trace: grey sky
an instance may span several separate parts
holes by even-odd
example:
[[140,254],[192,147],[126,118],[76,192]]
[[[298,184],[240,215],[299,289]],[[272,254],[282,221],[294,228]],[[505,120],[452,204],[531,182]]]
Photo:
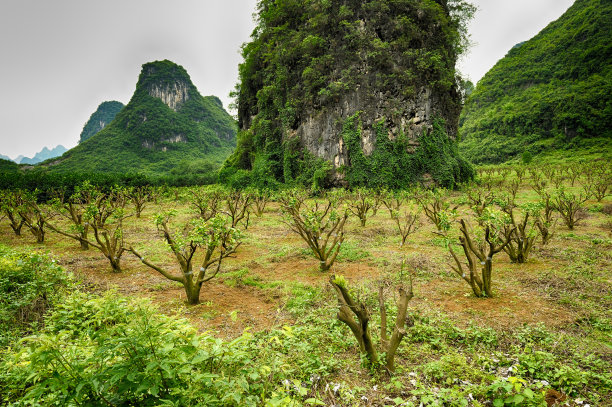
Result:
[[[248,40],[253,27],[252,17],[257,0],[107,0],[102,2],[87,0],[0,0],[0,88],[3,94],[0,100],[0,153],[14,158],[19,154],[31,156],[45,146],[53,147],[60,143],[69,148],[75,146],[84,124],[100,103],[107,100],[118,100],[126,104],[133,92],[142,63],[166,58],[184,66],[202,95],[219,95],[226,107],[231,102],[229,94],[236,82],[240,45]],[[572,4],[573,0],[474,0],[480,10],[470,27],[475,46],[460,64],[461,71],[475,82],[516,43],[531,38],[551,21],[557,18]]]

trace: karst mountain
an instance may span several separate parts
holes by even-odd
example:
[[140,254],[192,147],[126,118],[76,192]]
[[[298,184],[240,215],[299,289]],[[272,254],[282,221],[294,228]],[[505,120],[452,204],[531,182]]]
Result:
[[234,148],[236,137],[236,123],[224,109],[220,100],[214,96],[201,96],[184,68],[168,60],[144,63],[133,95],[128,104],[119,111],[111,122],[104,125],[102,129],[89,137],[82,138],[80,144],[57,159],[44,163],[52,172],[85,172],[140,173],[148,175],[160,175],[190,171],[213,170],[225,160]]

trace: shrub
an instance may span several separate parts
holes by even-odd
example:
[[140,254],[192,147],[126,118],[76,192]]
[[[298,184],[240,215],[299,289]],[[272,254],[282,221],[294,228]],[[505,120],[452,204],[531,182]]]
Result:
[[553,198],[554,209],[558,211],[566,225],[571,230],[573,230],[575,225],[586,217],[583,204],[588,200],[588,195],[584,194],[574,194],[565,190],[562,186],[561,188],[557,189]]
[[19,215],[18,210],[20,204],[19,193],[18,191],[10,191],[6,190],[4,191],[0,191],[0,210],[8,219],[11,227],[13,231],[16,236],[21,236],[21,230],[24,224],[25,224],[25,220]]
[[67,277],[58,265],[47,256],[21,253],[0,245],[0,347],[4,347],[12,340],[31,330],[34,325],[41,322],[43,315],[59,296],[62,291],[61,287],[67,283]]
[[110,292],[103,297],[94,298],[84,293],[76,293],[66,299],[46,321],[47,325],[40,334],[26,339],[23,345],[1,363],[0,390],[6,401],[21,405],[137,405],[141,406],[178,405],[206,405],[210,406],[233,405],[255,406],[265,395],[261,377],[245,345],[251,337],[248,333],[229,343],[207,336],[198,336],[195,329],[185,321],[156,314],[145,301],[129,301]]
[[415,198],[416,200],[422,208],[425,214],[437,228],[438,232],[445,232],[450,229],[451,221],[456,215],[457,206],[450,208],[447,191],[443,189],[437,189],[435,190],[420,190],[415,193]]
[[[350,290],[344,277],[332,275],[329,280],[336,293],[338,301],[338,308],[337,319],[349,327],[359,345],[360,351],[366,358],[370,367],[377,368],[383,367],[379,363],[379,354],[372,338],[370,326],[370,311],[365,302],[354,299],[354,294]],[[380,344],[384,354],[385,362],[384,367],[390,372],[395,372],[394,358],[401,341],[407,333],[406,329],[414,324],[412,319],[407,316],[407,307],[409,302],[413,297],[412,278],[408,288],[401,284],[398,288],[397,313],[390,338],[388,334],[387,321],[387,308],[385,303],[384,286],[380,284],[378,300],[380,311]]]
[[[513,263],[525,263],[528,258],[535,241],[538,235],[538,215],[540,211],[539,205],[535,204],[527,204],[522,207],[522,218],[515,214],[516,205],[509,199],[504,202],[502,200],[501,205],[503,212],[507,214],[507,221],[502,227],[498,229],[499,238],[503,240],[509,238],[509,244],[505,246],[503,250],[507,253]],[[529,220],[530,215],[535,219],[531,223]],[[544,224],[540,226],[544,229]]]
[[[241,233],[228,223],[229,219],[219,214],[208,220],[199,218],[193,220],[179,232],[172,232],[169,223],[176,213],[172,212],[157,215],[155,221],[159,231],[179,264],[180,273],[174,273],[149,261],[132,247],[128,249],[140,259],[142,263],[155,270],[171,281],[176,281],[183,285],[187,298],[187,302],[192,305],[198,304],[202,285],[215,277],[219,273],[223,259],[227,258],[234,253],[240,244]],[[200,261],[200,268],[194,273],[194,265],[195,261]],[[194,257],[199,253],[204,253],[198,258]]]
[[491,384],[487,389],[488,395],[493,402],[493,407],[514,406],[546,406],[546,404],[541,382],[534,386],[529,386],[525,380],[515,377],[509,377],[506,379],[498,380]]
[[330,269],[337,257],[344,240],[344,228],[348,215],[348,211],[342,209],[336,196],[329,194],[327,198],[322,200],[316,200],[311,204],[305,203],[305,197],[298,192],[286,194],[282,201],[282,209],[285,215],[285,223],[307,243],[313,253],[320,263],[320,271],[326,271]]
[[513,228],[508,234],[505,241],[501,242],[497,241],[491,231],[491,224],[486,224],[484,232],[484,241],[477,240],[476,236],[463,219],[460,220],[460,231],[462,235],[459,238],[460,244],[466,257],[469,276],[465,271],[464,267],[450,245],[448,247],[456,265],[450,267],[469,284],[473,291],[475,297],[492,297],[492,261],[493,255],[503,250],[509,243],[511,237],[514,233]]
[[374,191],[364,188],[357,188],[348,196],[347,204],[350,211],[359,218],[361,227],[365,227],[369,212],[374,212],[374,208],[376,204],[375,195]]
[[45,237],[45,227],[48,216],[38,204],[37,199],[38,191],[19,190],[15,192],[17,197],[17,212],[25,225],[36,239],[37,243],[44,243]]
[[[83,250],[89,249],[88,237],[89,227],[89,223],[85,221],[85,208],[95,200],[100,192],[87,181],[80,185],[75,187],[74,193],[70,196],[66,196],[66,190],[62,189],[55,192],[55,196],[51,201],[51,208],[56,214],[72,223],[71,228],[75,234],[67,234],[74,239],[77,235],[80,239],[80,245]],[[47,222],[48,227],[58,233],[63,234],[62,231],[52,224]]]
[[189,201],[190,206],[194,209],[200,218],[206,221],[217,215],[221,210],[223,205],[222,204],[228,192],[225,188],[218,186],[209,186],[207,187],[195,187],[188,189]]

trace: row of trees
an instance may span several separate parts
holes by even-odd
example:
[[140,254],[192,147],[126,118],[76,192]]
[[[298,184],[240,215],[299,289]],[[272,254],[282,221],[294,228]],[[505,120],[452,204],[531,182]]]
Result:
[[[212,189],[205,195],[208,202],[223,199],[226,204],[210,210],[203,216],[196,216],[182,225],[173,228],[172,221],[175,213],[171,211],[156,216],[155,222],[161,237],[169,246],[179,265],[179,274],[166,270],[145,258],[126,240],[124,224],[129,217],[139,217],[146,206],[158,198],[158,191],[150,187],[115,187],[106,192],[85,182],[69,195],[62,190],[55,191],[52,199],[45,204],[39,203],[35,192],[23,190],[3,191],[0,197],[2,212],[16,235],[21,235],[22,226],[27,226],[39,243],[44,243],[46,231],[50,230],[79,242],[81,248],[86,251],[91,247],[99,250],[109,262],[113,272],[122,272],[121,261],[125,253],[132,253],[148,266],[170,279],[183,283],[189,304],[198,304],[202,284],[217,276],[223,259],[234,253],[240,242],[239,222],[243,220],[250,197],[237,191],[226,193],[220,189]],[[194,263],[201,265],[194,276]],[[193,204],[196,208],[198,203],[194,199]],[[192,190],[191,194],[197,194],[196,190]]]
[[[573,229],[585,216],[584,205],[588,198],[598,199],[598,195],[589,194],[590,187],[583,188],[583,192],[572,192],[564,185],[552,190],[536,178],[531,186],[540,198],[537,203],[517,204],[516,191],[522,185],[519,171],[516,178],[497,186],[498,190],[495,194],[485,182],[464,185],[464,194],[461,199],[451,202],[449,191],[443,190],[375,191],[361,188],[353,191],[334,190],[313,196],[305,190],[289,190],[273,195],[270,191],[254,190],[237,191],[217,186],[188,188],[181,193],[192,209],[195,218],[173,231],[175,213],[171,211],[157,216],[155,225],[177,259],[183,275],[170,278],[185,284],[190,302],[195,301],[195,292],[210,276],[190,277],[192,259],[201,248],[206,254],[200,270],[220,266],[221,260],[235,252],[239,227],[248,228],[251,213],[261,217],[270,199],[280,203],[286,224],[306,242],[319,262],[321,271],[329,270],[337,257],[344,239],[345,224],[350,214],[358,218],[361,227],[365,227],[368,219],[384,206],[395,224],[400,240],[400,246],[404,246],[409,236],[417,230],[421,213],[435,225],[438,234],[451,241],[449,231],[459,216],[458,209],[461,204],[470,207],[479,226],[475,232],[466,220],[461,219],[458,244],[462,247],[467,263],[464,268],[450,244],[449,249],[455,262],[454,270],[471,285],[476,296],[491,296],[490,279],[491,260],[494,254],[505,250],[512,262],[523,263],[527,260],[539,235],[542,245],[548,244],[554,233],[557,213],[569,229]],[[25,225],[39,243],[44,243],[46,230],[51,230],[78,241],[84,251],[92,246],[102,252],[115,272],[121,272],[121,258],[127,252],[133,252],[146,264],[169,278],[169,274],[147,260],[125,241],[123,223],[129,216],[139,217],[149,203],[158,200],[162,190],[148,186],[134,187],[114,187],[106,191],[85,181],[70,194],[63,189],[54,190],[47,204],[40,204],[36,192],[24,190],[3,191],[0,202],[2,213],[17,236]],[[597,178],[592,174],[587,177],[605,185],[609,173],[603,172]],[[177,198],[181,198],[178,190],[169,191]],[[478,263],[487,265],[477,274]],[[224,255],[213,254],[217,249]],[[489,247],[486,251],[484,241]]]

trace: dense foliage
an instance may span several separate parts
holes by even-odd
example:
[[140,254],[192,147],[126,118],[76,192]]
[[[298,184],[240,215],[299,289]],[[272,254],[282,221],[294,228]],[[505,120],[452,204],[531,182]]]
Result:
[[[240,131],[236,150],[226,163],[225,177],[230,178],[239,170],[248,170],[265,175],[274,181],[292,183],[312,166],[312,159],[302,142],[291,136],[306,119],[314,114],[335,109],[353,92],[359,92],[364,103],[374,106],[384,94],[386,114],[391,117],[406,108],[406,103],[426,88],[439,97],[438,113],[446,120],[447,132],[452,133],[458,115],[460,99],[456,87],[455,60],[465,47],[464,24],[473,11],[470,5],[458,0],[345,1],[335,2],[327,0],[287,1],[261,0],[258,5],[257,26],[252,35],[252,41],[243,47],[244,62],[240,66],[236,93]],[[358,112],[348,109],[337,120],[345,119]],[[310,172],[310,181],[316,174]]]
[[612,131],[610,125],[612,121],[612,74],[610,33],[612,29],[612,2],[597,0],[577,0],[562,17],[550,24],[531,40],[517,45],[486,74],[468,99],[461,116],[460,129],[462,140],[460,149],[471,161],[488,163],[501,162],[520,156],[525,152],[532,154],[558,149],[570,151],[574,154],[576,150],[589,149],[599,152],[612,151]]
[[9,160],[1,159],[0,160],[0,171],[4,171],[13,172],[18,170],[19,166],[14,162]]
[[[148,303],[129,301],[112,294],[97,299],[83,293],[75,293],[66,299],[47,320],[45,329],[37,335],[27,339],[13,357],[3,364],[9,370],[0,381],[0,388],[12,405],[45,404],[102,406],[106,405],[175,406],[202,405],[257,405],[258,394],[264,386],[258,379],[257,369],[253,367],[244,342],[248,340],[248,335],[228,344],[207,336],[200,337],[184,320],[177,320],[153,313]],[[27,361],[24,369],[20,367],[20,360]],[[251,373],[252,379],[243,373]]]
[[[342,135],[348,151],[349,165],[343,169],[346,173],[346,179],[351,186],[364,186],[378,188],[404,189],[417,182],[432,181],[446,188],[453,188],[459,183],[472,179],[474,175],[473,167],[458,154],[456,143],[448,137],[445,131],[444,121],[440,118],[434,121],[433,129],[423,134],[419,139],[419,146],[411,153],[409,141],[401,137],[396,140],[390,140],[383,122],[379,122],[376,126],[377,136],[376,148],[369,158],[364,154],[360,144],[361,136],[358,114],[346,121]],[[429,180],[422,178],[426,173],[430,176]]]
[[57,299],[59,294],[67,283],[67,278],[63,271],[48,257],[35,254],[28,254],[14,251],[0,244],[0,349],[6,345],[34,329],[36,325],[42,321],[44,313]]
[[123,103],[116,101],[105,101],[100,104],[95,112],[90,117],[84,126],[79,138],[79,142],[82,142],[90,138],[101,130],[110,123],[124,106]]
[[[225,111],[219,99],[214,96],[201,97],[184,68],[166,60],[153,62],[144,65],[134,94],[128,104],[120,111],[112,122],[94,136],[84,141],[57,160],[47,164],[50,172],[140,172],[149,175],[166,175],[172,171],[210,172],[221,164],[230,153],[235,143],[236,124],[229,114]],[[157,97],[151,95],[153,86],[171,93],[181,89],[186,89],[186,100],[174,110]]]

